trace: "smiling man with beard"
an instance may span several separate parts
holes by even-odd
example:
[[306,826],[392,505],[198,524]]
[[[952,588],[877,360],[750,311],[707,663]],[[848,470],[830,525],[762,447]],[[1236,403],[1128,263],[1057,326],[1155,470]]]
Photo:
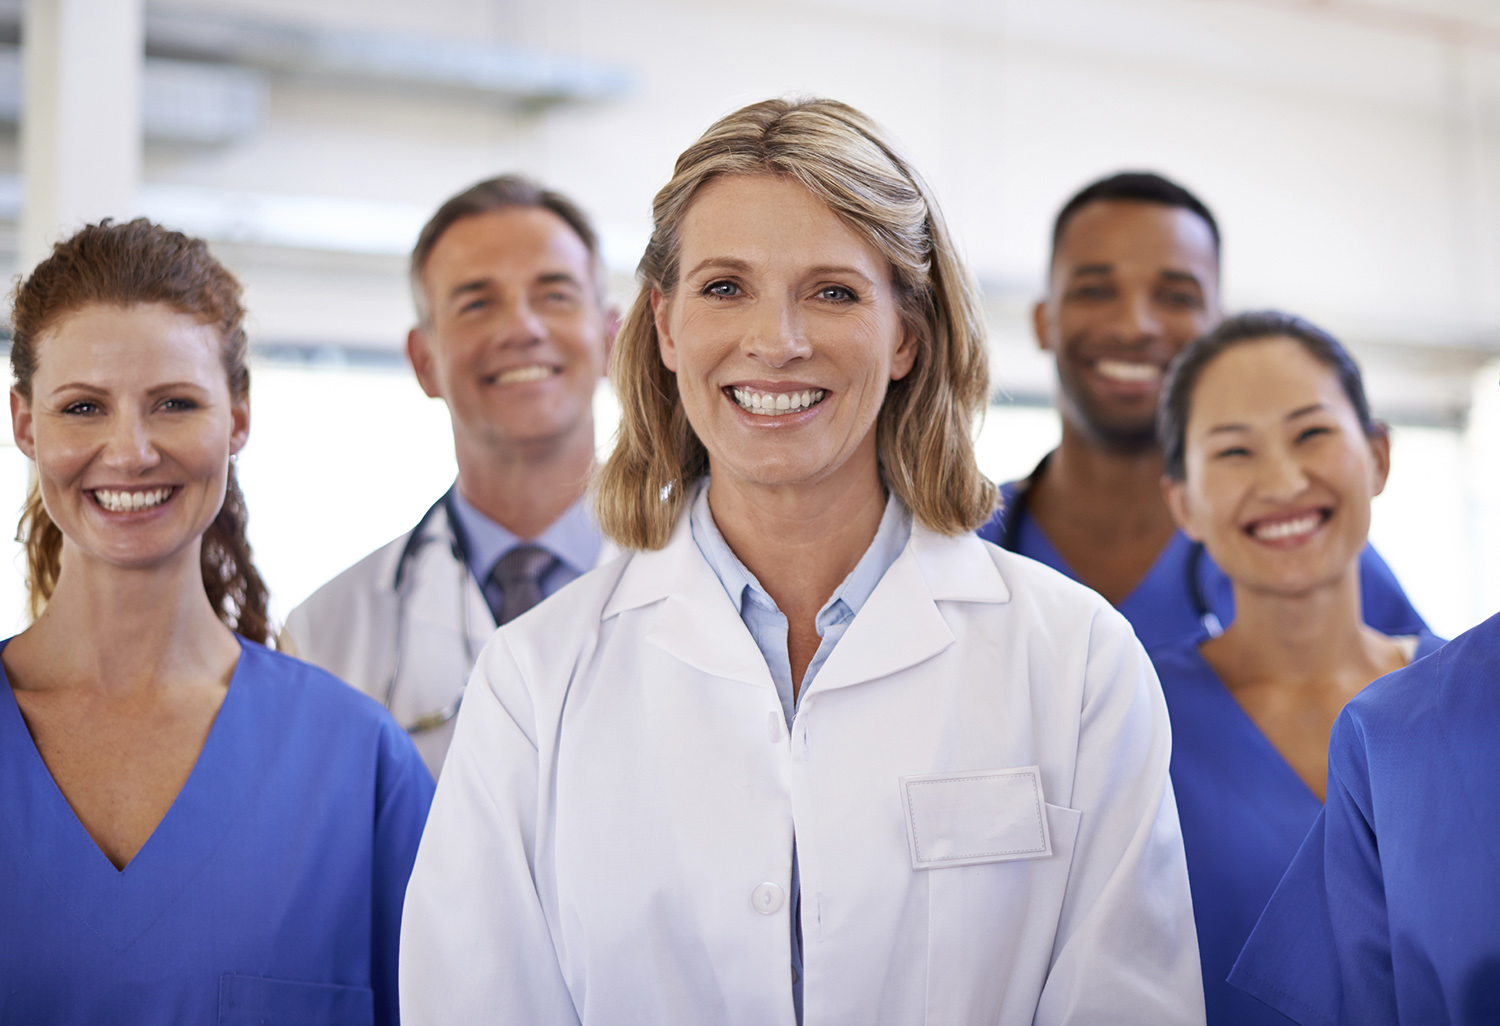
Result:
[[[1157,401],[1164,370],[1177,353],[1222,320],[1219,284],[1220,236],[1210,209],[1186,189],[1154,173],[1123,172],[1088,185],[1065,204],[1055,221],[1047,295],[1034,306],[1033,321],[1038,344],[1057,358],[1062,435],[1060,443],[1025,479],[1003,486],[1004,507],[979,532],[982,537],[1047,564],[1098,591],[1124,614],[1148,648],[1200,633],[1217,634],[1233,617],[1233,596],[1227,579],[1198,546],[1177,531],[1161,495],[1162,455],[1155,431]],[[1417,634],[1426,628],[1385,562],[1367,546],[1360,562],[1364,618],[1372,626],[1388,634]]]

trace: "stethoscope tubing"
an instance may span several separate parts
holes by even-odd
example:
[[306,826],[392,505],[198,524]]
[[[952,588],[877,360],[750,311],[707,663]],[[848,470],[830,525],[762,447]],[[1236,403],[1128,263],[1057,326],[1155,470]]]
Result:
[[[453,558],[463,570],[460,588],[460,617],[459,630],[463,640],[467,665],[472,667],[477,658],[468,629],[470,610],[467,547],[453,504],[454,488],[450,487],[421,517],[409,535],[398,557],[392,581],[396,597],[397,609],[390,674],[384,690],[383,703],[387,709],[391,708],[404,659],[407,606],[410,596],[410,569],[416,556],[427,543],[438,540],[428,530],[441,509],[448,522],[450,547]],[[440,727],[456,716],[463,699],[466,676],[454,700],[445,707],[404,726],[409,734],[418,734]]]

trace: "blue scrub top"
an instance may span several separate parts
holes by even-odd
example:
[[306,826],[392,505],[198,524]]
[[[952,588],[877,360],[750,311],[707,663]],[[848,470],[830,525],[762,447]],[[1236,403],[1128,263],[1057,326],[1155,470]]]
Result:
[[[1289,1022],[1284,1016],[1228,984],[1230,969],[1280,879],[1323,807],[1321,802],[1275,748],[1202,657],[1196,641],[1190,640],[1150,651],[1167,703],[1173,731],[1171,774],[1186,853],[1203,976],[1209,1026],[1275,1026]],[[1418,637],[1417,658],[1436,650],[1443,642],[1429,634]]]
[[[1198,580],[1198,593],[1219,623],[1228,626],[1234,615],[1232,583],[1201,548],[1177,531],[1136,588],[1116,608],[1133,626],[1138,637],[1147,650],[1187,639],[1200,639],[1208,634],[1190,584],[1190,573]],[[1385,562],[1368,544],[1360,556],[1361,586],[1364,620],[1369,626],[1389,635],[1419,635],[1429,630]],[[1024,508],[1015,521],[1022,481],[1002,485],[1002,507],[977,533],[987,541],[1004,546],[1008,530],[1016,552],[1043,563],[1073,579],[1079,580]]]
[[1231,982],[1300,1023],[1357,1026],[1393,1024],[1491,1024],[1500,1022],[1500,617],[1494,617],[1451,642],[1432,656],[1378,680],[1349,703],[1336,722],[1331,742],[1327,806],[1301,847],[1229,976]]
[[0,666],[0,922],[0,1022],[65,1024],[339,1024],[397,1023],[397,947],[404,892],[435,785],[410,740],[380,705],[317,668],[243,640],[241,656],[201,754],[175,801],[146,844],[123,870],[116,869],[79,822],[42,761]]

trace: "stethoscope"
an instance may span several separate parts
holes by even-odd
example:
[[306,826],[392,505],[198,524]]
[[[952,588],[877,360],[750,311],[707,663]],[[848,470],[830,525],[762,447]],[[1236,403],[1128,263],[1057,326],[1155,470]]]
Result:
[[[384,705],[390,709],[404,657],[404,630],[410,591],[410,570],[413,559],[426,544],[439,539],[429,534],[428,528],[440,510],[445,514],[449,525],[449,543],[453,558],[463,569],[460,587],[460,632],[463,638],[467,666],[472,667],[477,658],[468,629],[470,610],[467,546],[453,503],[452,487],[425,512],[410,534],[398,558],[393,580],[397,603],[393,658],[390,675],[384,691]],[[453,701],[442,708],[420,717],[404,727],[409,734],[420,734],[439,728],[454,718],[459,711],[467,681],[467,673]]]
[[[1197,621],[1201,624],[1210,637],[1219,637],[1223,632],[1223,625],[1211,608],[1204,590],[1200,572],[1204,555],[1204,545],[1200,542],[1193,542],[1185,562],[1185,573],[1187,588]],[[1033,482],[1040,476],[1049,461],[1051,453],[1047,453],[1039,462],[1030,474],[1019,482],[1016,491],[1002,512],[1001,548],[1020,553],[1020,538],[1021,526]]]

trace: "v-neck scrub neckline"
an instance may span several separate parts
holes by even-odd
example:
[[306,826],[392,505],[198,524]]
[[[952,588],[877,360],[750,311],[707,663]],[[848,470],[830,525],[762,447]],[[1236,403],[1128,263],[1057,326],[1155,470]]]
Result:
[[[1172,726],[1171,776],[1179,814],[1192,894],[1209,1023],[1213,1026],[1280,1026],[1288,1021],[1281,1014],[1226,983],[1229,971],[1281,878],[1324,805],[1234,697],[1202,655],[1195,640],[1150,650],[1165,697]],[[1426,633],[1418,638],[1417,657],[1425,656],[1443,643]]]
[[[78,917],[120,951],[153,922],[222,838],[240,795],[213,793],[213,781],[225,781],[238,792],[248,783],[226,770],[243,756],[244,729],[234,721],[240,714],[240,678],[245,661],[243,649],[197,759],[177,795],[142,847],[123,868],[117,868],[82,823],[46,765],[23,718],[7,673],[0,664],[0,779],[13,778],[29,792],[19,807],[20,829],[53,857],[38,867]],[[124,914],[102,915],[105,909],[124,910]]]
[[315,1013],[319,1022],[385,1022],[395,1017],[394,968],[401,899],[433,787],[408,738],[376,703],[317,669],[242,639],[240,658],[197,760],[178,794],[147,841],[123,869],[117,869],[83,826],[43,762],[0,665],[0,923],[0,1021],[67,1023],[202,1023],[252,1021],[255,1015]]

